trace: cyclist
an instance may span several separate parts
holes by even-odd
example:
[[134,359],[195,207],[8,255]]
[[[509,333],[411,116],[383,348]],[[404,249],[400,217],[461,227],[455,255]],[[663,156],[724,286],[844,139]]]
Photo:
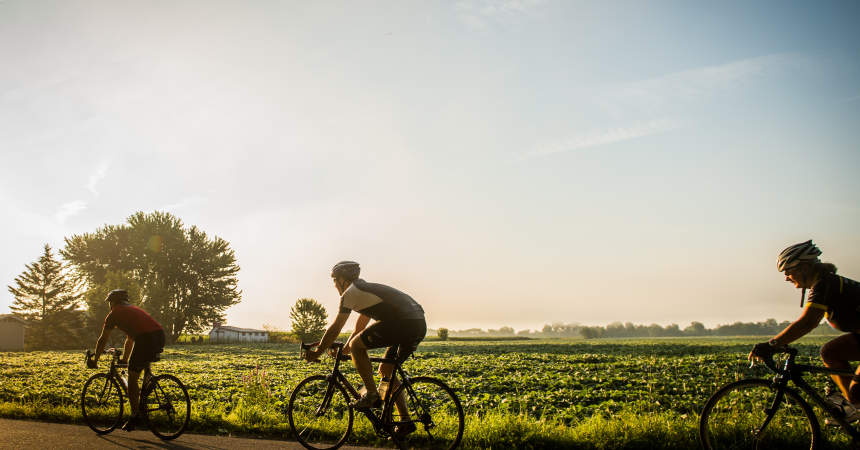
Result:
[[[851,369],[850,361],[860,361],[860,294],[860,283],[836,274],[837,268],[832,264],[820,261],[821,250],[810,240],[787,247],[778,256],[777,269],[785,274],[785,280],[794,284],[796,288],[802,289],[801,302],[803,307],[806,290],[811,289],[806,307],[800,317],[768,342],[756,344],[749,356],[751,358],[771,355],[774,348],[786,345],[805,335],[817,327],[823,317],[836,329],[847,333],[824,344],[819,352],[826,367],[837,369]],[[860,366],[854,377],[831,375],[841,392],[831,394],[827,399],[842,410],[850,422],[860,418]]]
[[[367,350],[375,348],[388,347],[384,358],[396,358],[401,363],[413,353],[426,335],[426,325],[423,308],[407,294],[386,285],[371,283],[359,278],[360,268],[358,263],[351,261],[342,261],[333,266],[331,276],[341,297],[339,313],[327,330],[315,350],[307,351],[306,360],[315,361],[336,339],[352,311],[359,313],[354,330],[344,347],[343,352],[351,355],[354,365],[366,388],[366,393],[351,406],[357,408],[380,407],[381,399],[375,383]],[[380,364],[379,371],[382,381],[391,381],[390,389],[396,389],[400,384],[394,380],[390,380],[394,364]],[[406,420],[410,417],[402,396],[396,400],[396,405],[402,417]],[[410,421],[408,425],[398,426],[394,431],[399,434],[407,434],[415,430],[415,425]],[[367,326],[371,319],[377,320],[372,325]]]
[[89,368],[96,368],[98,359],[103,352],[111,331],[116,327],[127,334],[124,346],[121,362],[128,363],[128,394],[132,415],[122,428],[127,431],[132,431],[139,419],[139,390],[138,381],[140,374],[163,350],[165,339],[164,331],[160,324],[139,307],[133,305],[129,302],[128,293],[124,290],[118,289],[110,292],[104,301],[109,303],[111,309],[105,318],[103,328],[97,342],[94,356],[88,363]]

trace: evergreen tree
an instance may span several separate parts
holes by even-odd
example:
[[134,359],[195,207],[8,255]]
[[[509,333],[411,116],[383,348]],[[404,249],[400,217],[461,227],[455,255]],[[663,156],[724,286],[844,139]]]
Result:
[[292,332],[304,342],[312,342],[321,338],[325,331],[327,322],[327,313],[324,307],[314,299],[308,298],[300,298],[291,309],[290,313],[290,317],[292,321]]
[[77,339],[71,339],[79,335],[83,317],[81,311],[77,310],[81,298],[77,288],[77,283],[68,276],[61,262],[55,259],[51,247],[46,244],[43,255],[35,262],[25,265],[26,270],[14,279],[14,285],[7,287],[14,299],[10,308],[16,316],[23,318],[31,323],[28,342],[28,346],[39,348],[54,348],[66,346]]

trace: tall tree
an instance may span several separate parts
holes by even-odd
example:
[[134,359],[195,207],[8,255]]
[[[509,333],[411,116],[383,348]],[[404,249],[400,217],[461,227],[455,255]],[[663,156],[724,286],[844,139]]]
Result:
[[56,259],[50,246],[46,244],[42,256],[33,263],[25,265],[26,270],[14,279],[14,284],[7,287],[14,299],[10,308],[14,314],[31,322],[28,345],[34,347],[60,347],[69,342],[69,338],[77,335],[82,323],[82,313],[77,310],[81,297],[77,285],[72,278],[68,276],[61,262]]
[[296,301],[290,312],[290,316],[292,323],[292,331],[304,342],[309,342],[318,340],[324,334],[327,321],[327,313],[324,307],[314,299],[308,298],[301,298]]
[[237,276],[239,269],[234,252],[227,241],[217,237],[210,238],[195,226],[187,227],[176,217],[166,212],[137,213],[129,217],[126,224],[103,227],[93,232],[66,238],[66,246],[61,253],[74,267],[77,274],[90,286],[104,286],[110,272],[126,273],[140,288],[140,305],[162,324],[169,339],[173,342],[182,334],[199,332],[212,323],[223,319],[224,311],[241,300]]

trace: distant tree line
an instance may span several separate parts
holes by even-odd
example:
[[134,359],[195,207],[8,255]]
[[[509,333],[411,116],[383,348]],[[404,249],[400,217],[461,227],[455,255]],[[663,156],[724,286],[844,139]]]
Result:
[[179,218],[164,212],[143,213],[138,212],[119,225],[107,225],[95,231],[65,238],[65,247],[59,251],[62,261],[58,260],[50,246],[45,245],[42,256],[33,263],[25,265],[25,271],[7,288],[14,298],[10,308],[13,314],[28,321],[27,339],[29,348],[80,348],[83,343],[94,342],[109,308],[103,301],[111,289],[127,289],[132,302],[152,315],[164,328],[169,342],[175,342],[180,335],[202,332],[214,322],[223,320],[224,311],[241,300],[241,291],[237,288],[239,267],[235,255],[228,242],[218,237],[211,237],[195,226],[186,227]]
[[[575,338],[580,337],[588,339],[599,338],[636,338],[659,337],[708,336],[774,335],[782,330],[792,322],[786,321],[778,322],[773,318],[760,322],[740,322],[718,325],[713,328],[707,328],[703,323],[695,321],[683,328],[676,324],[671,324],[664,327],[658,324],[643,325],[639,324],[614,322],[604,326],[586,326],[574,323],[570,324],[558,323],[548,324],[539,330],[526,329],[517,331],[510,327],[502,327],[498,329],[487,329],[473,328],[461,330],[445,330],[446,336],[455,337],[508,337],[512,336],[536,338]],[[835,335],[841,333],[823,322],[810,333],[816,335]]]

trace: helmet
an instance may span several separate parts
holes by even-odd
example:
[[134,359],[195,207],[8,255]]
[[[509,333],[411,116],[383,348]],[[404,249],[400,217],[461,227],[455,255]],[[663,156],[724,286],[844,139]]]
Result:
[[128,302],[128,294],[126,290],[122,289],[115,289],[110,292],[104,301],[110,303],[115,302]]
[[790,246],[782,251],[778,256],[777,267],[778,271],[782,272],[796,266],[801,263],[808,262],[819,262],[818,256],[823,252],[810,240]]
[[360,268],[358,263],[353,261],[341,261],[334,265],[332,269],[331,276],[334,277],[340,277],[349,280],[353,280],[358,278],[360,272]]

